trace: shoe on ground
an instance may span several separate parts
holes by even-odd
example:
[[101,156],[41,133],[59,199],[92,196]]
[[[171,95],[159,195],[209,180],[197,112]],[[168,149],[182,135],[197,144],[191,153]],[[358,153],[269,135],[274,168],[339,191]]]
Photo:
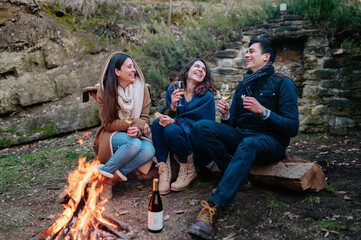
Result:
[[212,239],[215,234],[216,230],[216,228],[215,223],[218,217],[221,210],[221,209],[220,205],[214,202],[207,202],[203,200],[201,203],[203,207],[198,216],[196,221],[189,229],[188,234],[198,239],[204,239],[208,240]]
[[195,167],[193,158],[193,154],[191,154],[188,158],[186,163],[179,163],[180,165],[178,176],[176,181],[171,184],[171,190],[174,191],[182,191],[186,189],[193,180],[197,177],[197,173]]
[[168,194],[171,190],[170,188],[171,176],[171,170],[170,157],[168,153],[168,157],[166,162],[160,162],[157,164],[159,176],[159,193],[162,195]]

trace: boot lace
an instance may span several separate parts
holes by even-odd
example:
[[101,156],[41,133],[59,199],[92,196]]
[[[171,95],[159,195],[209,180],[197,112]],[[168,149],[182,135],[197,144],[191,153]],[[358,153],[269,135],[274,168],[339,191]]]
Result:
[[213,208],[209,206],[208,202],[202,199],[201,204],[203,207],[197,218],[197,220],[205,222],[209,224],[212,224],[213,222],[213,217],[215,214],[216,209],[214,206]]
[[168,180],[168,178],[169,174],[165,174],[170,171],[167,164],[163,162],[160,162],[155,166],[158,167],[159,179],[159,181],[164,181]]

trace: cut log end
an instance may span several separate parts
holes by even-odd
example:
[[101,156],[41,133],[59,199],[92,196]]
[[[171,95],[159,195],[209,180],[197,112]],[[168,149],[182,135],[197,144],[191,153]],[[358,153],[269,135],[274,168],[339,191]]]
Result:
[[324,174],[321,166],[316,163],[308,161],[304,159],[294,156],[288,156],[285,160],[280,162],[268,165],[262,166],[253,166],[250,172],[250,177],[252,181],[263,183],[270,185],[279,186],[295,190],[307,191],[311,191],[318,192],[326,187],[326,182]]

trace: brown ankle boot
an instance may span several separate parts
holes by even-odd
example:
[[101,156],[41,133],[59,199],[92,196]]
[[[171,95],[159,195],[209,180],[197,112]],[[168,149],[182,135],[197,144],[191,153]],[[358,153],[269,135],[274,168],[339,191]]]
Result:
[[108,182],[103,185],[103,189],[101,193],[99,195],[99,199],[102,201],[108,199],[106,200],[110,200],[112,197],[113,196],[112,193],[113,184],[109,182]]
[[174,191],[182,191],[197,177],[197,173],[195,168],[193,158],[193,154],[192,154],[188,157],[187,162],[188,163],[182,164],[184,163],[179,163],[180,165],[180,167],[178,175],[177,180],[171,184],[171,190]]
[[171,172],[170,158],[169,153],[168,156],[166,163],[162,162],[160,162],[157,164],[159,176],[159,192],[161,195],[168,194],[170,191]]
[[190,228],[188,232],[188,234],[194,237],[197,237],[197,239],[212,239],[216,231],[215,223],[218,217],[221,210],[221,209],[220,205],[214,202],[207,202],[203,200],[201,204],[203,207],[198,216],[196,221]]

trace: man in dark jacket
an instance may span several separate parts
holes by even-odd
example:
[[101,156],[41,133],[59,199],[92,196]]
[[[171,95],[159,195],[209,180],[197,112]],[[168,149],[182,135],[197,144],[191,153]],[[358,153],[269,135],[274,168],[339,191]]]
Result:
[[224,100],[219,101],[217,108],[221,113],[221,123],[207,120],[201,120],[194,125],[192,136],[195,162],[204,166],[214,161],[224,174],[209,202],[202,201],[203,208],[199,214],[197,220],[190,228],[188,234],[203,239],[210,239],[214,236],[216,219],[220,210],[227,210],[233,201],[235,196],[248,174],[253,164],[266,164],[279,161],[285,156],[285,152],[291,138],[297,135],[299,127],[297,89],[292,80],[282,74],[274,72],[273,63],[276,57],[276,49],[269,39],[261,38],[255,38],[250,41],[245,57],[247,71],[242,81],[237,86],[231,106]]

